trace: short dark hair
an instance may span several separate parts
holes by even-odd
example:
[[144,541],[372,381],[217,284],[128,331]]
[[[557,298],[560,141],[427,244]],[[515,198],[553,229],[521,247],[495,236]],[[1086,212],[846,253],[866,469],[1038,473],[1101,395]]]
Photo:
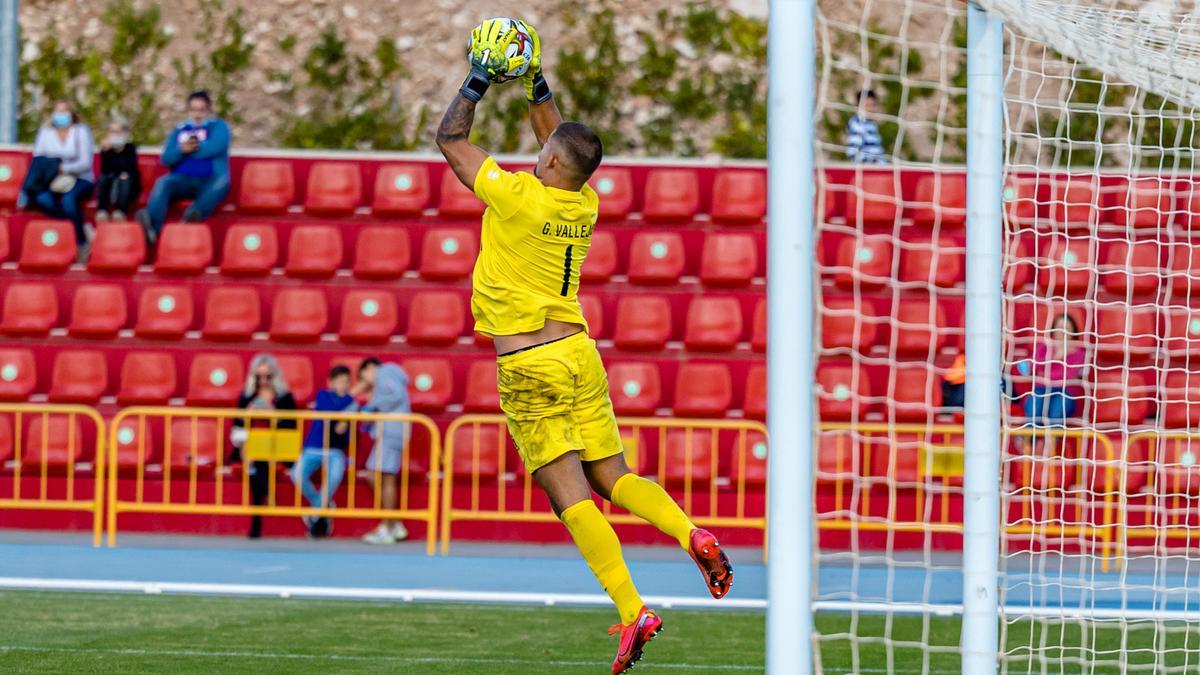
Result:
[[381,363],[380,359],[373,357],[366,357],[360,364],[357,371],[360,374],[365,371],[368,367],[375,366],[379,366]]
[[328,371],[328,379],[332,380],[338,377],[345,376],[350,376],[351,372],[349,368],[345,365],[335,365]]
[[197,90],[188,95],[187,102],[189,103],[194,100],[202,100],[208,107],[212,108],[212,100],[209,94],[206,90]]
[[863,100],[867,98],[878,101],[878,97],[876,93],[873,89],[867,88],[858,91],[856,95],[856,101],[861,104]]
[[555,130],[553,136],[556,142],[563,151],[572,171],[582,184],[589,179],[601,163],[603,156],[603,145],[597,134],[587,125],[577,122],[563,122]]

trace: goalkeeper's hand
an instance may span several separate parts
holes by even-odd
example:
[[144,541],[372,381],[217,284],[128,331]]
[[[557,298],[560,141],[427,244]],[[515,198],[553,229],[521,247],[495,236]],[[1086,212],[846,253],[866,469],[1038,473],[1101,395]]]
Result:
[[491,83],[507,81],[506,74],[510,69],[524,64],[523,57],[506,58],[507,48],[517,36],[517,30],[510,26],[508,30],[504,30],[504,22],[499,19],[490,19],[485,21],[472,31],[468,52],[468,59],[472,69],[460,89],[463,96],[475,102],[480,101]]
[[527,72],[521,78],[524,86],[527,100],[533,103],[542,103],[549,100],[552,96],[542,70],[542,55],[540,38],[535,28],[522,20],[516,20],[530,37],[533,45],[532,56]]

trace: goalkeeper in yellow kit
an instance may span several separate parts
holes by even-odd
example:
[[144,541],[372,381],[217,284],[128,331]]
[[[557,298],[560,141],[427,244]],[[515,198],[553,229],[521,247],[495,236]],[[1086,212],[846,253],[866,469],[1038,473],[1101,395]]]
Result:
[[579,122],[563,122],[541,69],[540,43],[533,28],[517,22],[532,39],[534,56],[523,78],[532,128],[541,147],[534,173],[504,171],[487,152],[468,142],[476,105],[490,86],[524,63],[524,57],[506,58],[506,48],[520,37],[507,20],[487,20],[473,32],[470,52],[471,72],[443,115],[436,142],[458,178],[488,205],[482,220],[481,249],[474,269],[472,304],[476,330],[492,336],[497,355],[499,392],[508,427],[527,468],[545,493],[595,575],[617,607],[621,621],[610,633],[621,633],[613,673],[625,672],[641,657],[643,647],[660,629],[663,621],[642,602],[625,563],[616,534],[592,500],[591,490],[651,523],[679,542],[699,566],[711,594],[717,599],[727,594],[733,579],[732,567],[713,534],[696,527],[660,486],[631,472],[625,461],[620,436],[610,400],[606,374],[594,340],[590,338],[577,298],[580,273],[598,217],[598,197],[587,182],[602,161],[602,144],[594,131]]

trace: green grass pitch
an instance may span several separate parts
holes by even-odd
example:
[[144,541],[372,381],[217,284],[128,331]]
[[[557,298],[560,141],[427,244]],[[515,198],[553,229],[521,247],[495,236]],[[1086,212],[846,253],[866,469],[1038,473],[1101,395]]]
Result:
[[[0,672],[136,672],[159,673],[263,672],[535,673],[603,673],[610,666],[616,642],[605,633],[615,614],[606,608],[499,606],[196,596],[27,592],[0,592]],[[822,665],[825,673],[958,672],[958,619],[893,616],[863,615],[819,615]],[[763,672],[765,620],[762,612],[663,610],[666,631],[650,645],[636,673]],[[1054,672],[1118,673],[1117,668],[1094,668],[1077,648],[1083,643],[1109,649],[1120,641],[1116,630],[1067,624],[1021,622],[1008,627],[1009,652],[1031,642],[1038,646],[1032,661],[1009,662],[1009,672],[1042,672],[1041,657]],[[1127,645],[1136,651],[1128,665],[1144,664],[1178,668],[1195,661],[1199,628],[1171,630],[1166,641],[1157,642],[1155,630],[1129,630]],[[890,630],[892,649],[870,638],[882,636]],[[918,646],[924,641],[935,647],[927,652]]]

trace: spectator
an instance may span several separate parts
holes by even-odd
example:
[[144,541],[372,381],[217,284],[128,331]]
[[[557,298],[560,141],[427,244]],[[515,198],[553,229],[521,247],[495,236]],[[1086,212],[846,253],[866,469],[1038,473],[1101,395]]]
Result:
[[[237,403],[237,408],[254,411],[295,410],[296,404],[276,359],[268,354],[258,354],[252,359],[245,387]],[[230,461],[244,461],[241,452],[248,437],[247,426],[256,428],[296,429],[296,420],[253,420],[247,425],[247,419],[234,419],[231,439],[237,453]],[[271,465],[269,461],[250,461],[247,469],[253,505],[258,506],[264,504],[268,495]],[[255,540],[261,536],[261,516],[253,515],[248,537]]]
[[[399,365],[392,363],[381,363],[379,359],[371,357],[364,360],[359,368],[359,382],[356,388],[356,394],[371,394],[370,403],[362,408],[363,412],[406,414],[411,412],[407,374]],[[372,430],[374,446],[367,462],[367,468],[377,473],[381,491],[381,507],[390,510],[397,507],[396,482],[405,446],[408,440],[410,431],[408,422],[386,421],[373,425]],[[409,533],[401,522],[384,518],[375,529],[363,537],[364,542],[375,544],[389,544],[406,539]]]
[[203,222],[218,208],[225,198],[230,188],[229,151],[231,137],[228,125],[221,118],[213,116],[211,99],[206,91],[196,91],[187,98],[188,119],[174,128],[163,145],[162,162],[170,172],[157,180],[151,192],[147,208],[139,211],[135,217],[145,230],[148,241],[153,245],[161,231],[171,204],[182,199],[194,199],[183,215],[184,222]]
[[[90,129],[80,121],[72,105],[63,99],[55,102],[49,120],[39,129],[33,149],[34,163],[22,189],[26,199],[51,217],[68,219],[73,223],[80,260],[86,260],[93,230],[84,223],[84,205],[94,189],[95,179],[93,168],[94,143]],[[53,161],[57,165],[53,172],[48,168]]]
[[871,88],[857,92],[858,111],[850,119],[847,126],[847,142],[846,153],[848,158],[855,163],[886,164],[888,160],[885,154],[877,124],[874,120],[878,102],[876,94]]
[[963,408],[965,400],[965,353],[959,352],[943,377],[941,385],[942,390],[943,408]]
[[[345,474],[351,422],[347,421],[335,421],[327,426],[326,420],[316,420],[312,424],[305,439],[303,451],[292,472],[293,482],[297,484],[310,505],[320,508],[335,508],[333,498]],[[330,413],[354,411],[358,408],[350,391],[350,369],[339,364],[330,370],[328,376],[328,388],[317,393],[313,408],[317,411]],[[332,525],[329,517],[304,517],[305,527],[313,538],[329,536],[332,532]],[[316,489],[310,479],[311,475],[323,466],[324,472],[321,491]]]
[[1062,428],[1064,420],[1075,415],[1079,397],[1083,394],[1081,385],[1086,358],[1086,349],[1079,339],[1077,322],[1065,312],[1055,317],[1045,339],[1036,345],[1031,358],[1017,363],[1017,370],[1020,375],[1030,378],[1032,386],[1024,401],[1024,412],[1034,426]]
[[105,222],[110,220],[125,221],[132,205],[136,204],[141,192],[141,178],[136,147],[131,140],[131,130],[128,122],[122,119],[115,119],[110,122],[107,134],[101,142],[100,163],[100,174],[98,182],[98,210],[96,214],[96,222]]

